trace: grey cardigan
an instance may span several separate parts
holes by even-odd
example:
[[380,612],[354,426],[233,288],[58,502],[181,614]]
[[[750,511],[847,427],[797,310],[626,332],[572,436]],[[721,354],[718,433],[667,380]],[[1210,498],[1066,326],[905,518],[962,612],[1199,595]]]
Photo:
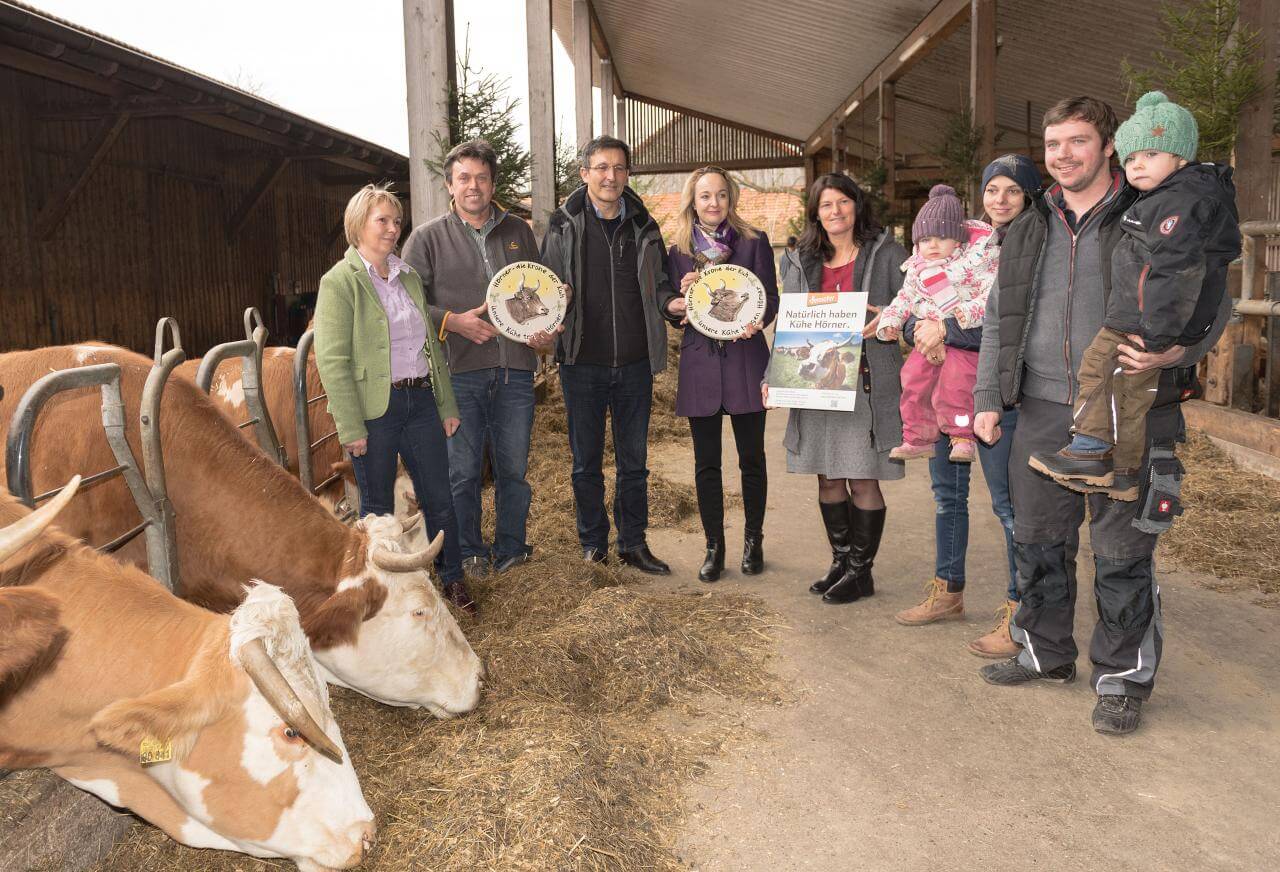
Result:
[[[902,430],[900,412],[902,353],[897,341],[883,341],[873,338],[864,339],[863,350],[871,375],[872,438],[877,451],[887,451],[902,443]],[[892,301],[904,279],[901,267],[907,253],[886,228],[869,247],[859,251],[858,260],[866,259],[865,263],[854,268],[861,271],[861,291],[868,293],[869,305],[884,306]],[[816,292],[820,289],[823,264],[820,258],[797,250],[784,255],[791,263],[783,281],[782,293],[801,293]]]
[[532,371],[536,368],[536,354],[530,347],[501,336],[480,344],[446,330],[445,319],[448,313],[473,309],[485,302],[490,277],[509,264],[518,261],[540,261],[538,247],[532,231],[525,221],[499,209],[496,205],[498,220],[485,239],[485,257],[481,256],[473,231],[451,208],[448,212],[414,229],[403,247],[402,258],[421,275],[429,315],[440,333],[451,373],[455,374],[498,367]]

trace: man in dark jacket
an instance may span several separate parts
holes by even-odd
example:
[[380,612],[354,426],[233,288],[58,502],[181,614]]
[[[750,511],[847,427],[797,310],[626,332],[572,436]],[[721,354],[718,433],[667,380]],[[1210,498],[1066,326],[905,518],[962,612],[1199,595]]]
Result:
[[661,311],[676,294],[664,269],[665,247],[657,224],[628,185],[631,152],[625,142],[603,135],[584,145],[579,170],[583,183],[551,217],[542,248],[542,261],[574,290],[557,346],[560,379],[565,399],[573,464],[572,478],[580,543],[587,561],[607,563],[609,523],[604,504],[603,460],[606,411],[612,415],[616,471],[614,510],[618,552],[622,562],[649,573],[667,574],[670,567],[651,553],[645,539],[648,517],[647,480],[647,442],[654,375],[666,368],[667,330]]
[[[510,262],[538,259],[537,243],[527,223],[493,203],[498,158],[487,141],[477,140],[456,145],[445,158],[443,168],[451,196],[450,211],[414,229],[403,247],[403,258],[421,275],[429,313],[443,340],[461,419],[459,430],[448,440],[451,484],[465,572],[474,578],[487,573],[492,559],[495,571],[503,571],[527,560],[532,548],[525,539],[532,492],[526,478],[534,409],[533,378],[537,360],[533,347],[500,336],[486,318],[486,294],[491,278]],[[489,445],[494,471],[496,520],[493,549],[484,541],[481,530],[481,491],[483,455]]]
[[1120,219],[1137,196],[1109,166],[1117,120],[1109,105],[1089,97],[1060,101],[1045,114],[1044,135],[1047,168],[1057,183],[1013,222],[1002,246],[998,280],[989,297],[975,390],[975,433],[986,442],[995,441],[1002,405],[1018,404],[1020,413],[1009,468],[1020,604],[1011,624],[1011,635],[1024,649],[1013,659],[982,668],[983,679],[1001,686],[1037,681],[1065,683],[1074,680],[1077,650],[1073,635],[1079,529],[1088,503],[1098,614],[1090,648],[1093,687],[1099,698],[1093,713],[1093,728],[1106,733],[1128,733],[1137,727],[1142,703],[1151,693],[1162,647],[1162,628],[1152,558],[1158,535],[1177,512],[1177,462],[1171,450],[1183,427],[1176,400],[1188,367],[1200,359],[1225,328],[1230,300],[1225,300],[1208,335],[1191,349],[1176,344],[1159,353],[1125,345],[1118,364],[1131,372],[1163,367],[1158,401],[1147,417],[1148,443],[1140,474],[1146,497],[1136,502],[1117,502],[1102,494],[1080,495],[1027,468],[1032,451],[1055,452],[1069,442],[1077,373],[1083,352],[1101,327],[1109,288],[1111,255],[1121,234]]

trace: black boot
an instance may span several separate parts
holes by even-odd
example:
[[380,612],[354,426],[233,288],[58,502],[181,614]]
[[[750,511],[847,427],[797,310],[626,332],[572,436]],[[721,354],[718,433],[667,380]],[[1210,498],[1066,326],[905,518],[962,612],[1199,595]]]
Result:
[[845,575],[851,544],[849,501],[842,501],[837,503],[819,503],[821,513],[832,552],[832,562],[825,575],[810,586],[809,591],[815,594],[824,594]]
[[826,591],[822,601],[831,604],[844,604],[874,595],[874,583],[872,575],[872,566],[881,541],[887,509],[863,510],[850,504],[852,539],[847,573]]
[[707,541],[707,548],[705,560],[700,569],[698,575],[699,580],[705,582],[713,582],[718,580],[724,569],[725,561],[725,546],[722,538],[718,541],[712,540]]
[[764,567],[762,544],[762,535],[749,533],[745,535],[743,555],[741,566],[741,570],[744,575],[753,575],[761,573]]

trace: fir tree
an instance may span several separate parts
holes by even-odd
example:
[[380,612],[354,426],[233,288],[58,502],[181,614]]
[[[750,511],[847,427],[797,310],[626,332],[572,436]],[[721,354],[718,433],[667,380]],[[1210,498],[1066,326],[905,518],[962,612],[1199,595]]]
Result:
[[508,95],[510,79],[486,73],[470,64],[468,43],[458,62],[456,85],[450,95],[451,113],[448,138],[435,134],[435,158],[428,158],[426,164],[437,175],[443,177],[443,160],[454,144],[476,139],[484,139],[494,148],[498,161],[495,183],[495,200],[504,208],[519,207],[520,201],[529,196],[532,160],[529,151],[519,143],[515,113],[520,101]]
[[1238,23],[1239,0],[1194,0],[1180,4],[1164,3],[1160,10],[1160,40],[1163,47],[1157,51],[1152,68],[1138,69],[1125,60],[1121,66],[1130,86],[1130,100],[1136,100],[1143,92],[1158,89],[1163,91],[1193,113],[1199,128],[1199,160],[1222,161],[1230,158],[1236,141],[1239,114],[1243,105],[1255,95],[1260,85],[1261,63],[1255,59],[1259,33]]

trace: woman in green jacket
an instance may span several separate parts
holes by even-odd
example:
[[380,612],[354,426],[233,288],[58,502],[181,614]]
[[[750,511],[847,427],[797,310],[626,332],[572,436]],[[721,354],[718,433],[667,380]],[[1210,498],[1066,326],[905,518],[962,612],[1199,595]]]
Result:
[[360,516],[393,514],[393,487],[400,459],[404,462],[422,509],[428,537],[443,529],[445,543],[436,563],[445,593],[454,604],[473,613],[476,609],[463,580],[457,527],[449,481],[447,440],[460,426],[448,369],[426,307],[420,276],[394,253],[402,230],[402,207],[387,187],[370,184],[356,193],[346,207],[344,223],[349,246],[343,258],[320,281],[315,318],[315,345],[317,365],[340,440],[350,454],[361,497]]

